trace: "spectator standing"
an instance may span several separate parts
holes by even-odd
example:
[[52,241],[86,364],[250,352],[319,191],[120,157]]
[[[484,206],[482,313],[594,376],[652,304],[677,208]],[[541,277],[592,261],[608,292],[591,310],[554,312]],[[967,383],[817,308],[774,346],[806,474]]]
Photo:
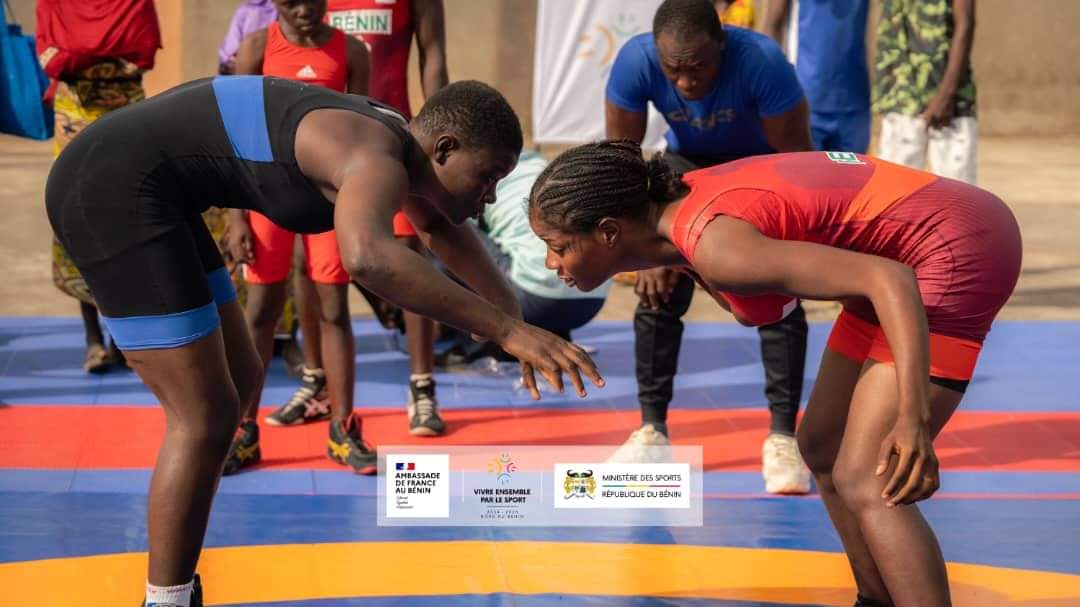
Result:
[[[58,154],[87,126],[108,113],[145,99],[142,74],[153,67],[156,51],[162,46],[157,16],[152,0],[39,0],[36,9],[37,30],[36,47],[40,63],[52,82],[47,95],[53,102],[55,112],[54,157]],[[81,274],[61,244],[54,237],[52,248],[52,272],[54,284],[62,292],[78,300],[84,328],[86,347],[82,369],[89,373],[104,373],[117,364],[123,365],[123,356],[112,342],[107,348],[94,298]]]
[[[368,95],[397,109],[408,118],[412,116],[409,103],[407,71],[411,46],[415,38],[419,56],[420,79],[425,101],[448,83],[444,14],[443,0],[329,0],[328,20],[331,25],[363,41],[370,49],[372,70]],[[410,373],[408,385],[407,414],[410,434],[421,436],[436,436],[445,433],[445,424],[439,413],[433,370],[433,351],[436,327],[435,322],[405,310],[404,321],[410,358]],[[395,234],[417,252],[423,249],[415,230],[404,215],[400,213],[394,219]],[[365,292],[365,297],[377,307],[381,305],[372,294]]]
[[811,133],[815,148],[821,150],[865,153],[869,146],[871,123],[869,79],[865,42],[869,0],[770,0],[765,20],[764,32],[782,46],[787,32],[789,60],[793,63],[809,104]]
[[970,63],[975,31],[975,0],[884,0],[882,14],[877,30],[876,74],[873,109],[882,116],[879,154],[881,158],[920,169],[928,164],[931,171],[940,175],[974,184],[976,180],[976,88]]

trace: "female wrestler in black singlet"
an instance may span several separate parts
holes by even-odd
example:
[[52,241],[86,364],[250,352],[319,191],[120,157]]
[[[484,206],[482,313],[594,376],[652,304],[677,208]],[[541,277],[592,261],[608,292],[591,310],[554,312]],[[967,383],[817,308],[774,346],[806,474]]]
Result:
[[[470,230],[458,225],[494,200],[494,184],[513,169],[522,145],[521,127],[511,107],[496,90],[477,82],[456,82],[431,97],[412,123],[374,101],[275,78],[240,76],[193,81],[103,118],[86,129],[56,160],[45,191],[50,222],[93,292],[107,326],[130,363],[166,410],[166,431],[150,486],[148,520],[150,552],[149,585],[190,587],[218,479],[241,405],[254,398],[262,370],[221,258],[198,214],[210,205],[257,210],[288,230],[307,233],[336,229],[343,260],[352,277],[388,301],[495,342],[523,361],[523,379],[538,399],[534,368],[561,391],[563,371],[583,397],[582,373],[599,387],[604,383],[590,358],[578,347],[522,322],[516,299]],[[403,209],[426,243],[476,294],[458,286],[393,237],[392,217]],[[356,422],[349,429],[351,448],[364,449]]]

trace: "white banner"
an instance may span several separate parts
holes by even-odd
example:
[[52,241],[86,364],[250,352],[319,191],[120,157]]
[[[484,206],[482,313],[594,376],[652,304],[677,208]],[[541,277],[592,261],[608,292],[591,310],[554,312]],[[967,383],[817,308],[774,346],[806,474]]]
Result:
[[[534,70],[533,119],[533,138],[536,143],[581,143],[603,139],[605,134],[604,93],[608,77],[617,52],[627,40],[638,33],[651,31],[653,16],[662,0],[539,0]],[[667,128],[662,116],[649,105],[648,128],[643,146],[650,149],[664,148],[663,135]]]
[[702,446],[677,445],[649,451],[650,463],[608,463],[620,445],[381,445],[378,450],[379,472],[377,495],[379,526],[611,527],[638,526],[697,527],[703,526],[704,480]]

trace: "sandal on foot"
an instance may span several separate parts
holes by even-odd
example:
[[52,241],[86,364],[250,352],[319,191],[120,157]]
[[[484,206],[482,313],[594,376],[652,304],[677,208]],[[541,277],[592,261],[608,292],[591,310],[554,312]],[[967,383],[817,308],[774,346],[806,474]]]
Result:
[[87,347],[83,365],[83,369],[86,373],[95,374],[101,374],[107,372],[112,364],[107,349],[101,344],[92,344]]

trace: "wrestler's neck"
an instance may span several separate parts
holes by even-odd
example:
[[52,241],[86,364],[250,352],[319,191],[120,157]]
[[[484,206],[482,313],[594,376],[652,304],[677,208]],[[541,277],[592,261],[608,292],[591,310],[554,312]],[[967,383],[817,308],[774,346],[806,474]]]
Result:
[[410,123],[409,130],[412,136],[412,141],[407,144],[412,148],[404,151],[406,169],[409,180],[409,192],[411,196],[422,198],[430,198],[438,195],[442,187],[431,164],[432,160],[431,156],[434,150],[434,138],[429,134],[415,127],[415,123]]
[[640,261],[643,267],[676,266],[685,266],[687,262],[678,249],[673,243],[671,235],[671,228],[680,203],[684,200],[681,198],[671,202],[661,203],[652,203],[640,234],[630,240],[639,243],[631,248],[633,257]]
[[318,48],[326,44],[332,36],[333,32],[333,28],[323,22],[309,32],[303,32],[297,28],[289,24],[283,19],[279,19],[278,24],[282,34],[287,42],[294,46],[304,48]]

